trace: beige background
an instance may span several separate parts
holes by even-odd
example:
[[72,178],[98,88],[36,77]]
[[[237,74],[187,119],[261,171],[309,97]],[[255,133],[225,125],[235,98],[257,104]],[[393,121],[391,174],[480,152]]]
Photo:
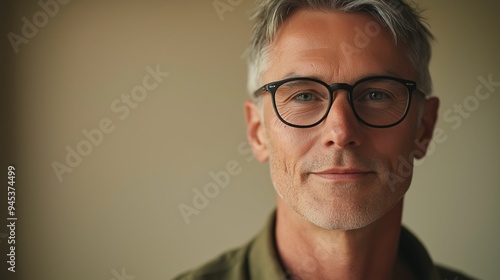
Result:
[[[242,104],[246,97],[246,66],[241,57],[249,38],[251,25],[246,16],[254,1],[219,0],[236,6],[219,17],[211,1],[178,0],[174,1],[72,1],[59,7],[59,11],[15,53],[6,35],[11,31],[21,36],[24,16],[31,21],[35,13],[42,10],[36,1],[2,1],[2,73],[1,77],[2,115],[2,171],[11,162],[17,167],[17,273],[18,279],[117,279],[120,274],[133,275],[136,280],[167,279],[251,238],[261,228],[274,205],[274,195],[266,166],[250,160],[246,146],[238,147],[245,139]],[[465,100],[472,103],[479,75],[500,82],[500,22],[498,1],[426,1],[419,1],[437,38],[431,67],[436,93],[442,100],[440,127],[447,137],[416,169],[416,176],[405,203],[404,222],[423,240],[436,261],[458,268],[482,279],[498,279],[499,275],[500,153],[499,147],[500,86],[454,128],[455,121],[445,120],[443,114]],[[59,182],[51,165],[55,161],[64,164],[68,146],[74,149],[86,139],[81,130],[96,129],[103,118],[109,118],[115,128],[69,173]],[[231,177],[229,184],[186,224],[178,208],[181,203],[192,205],[193,188],[200,190],[213,180],[208,173],[222,171],[234,160],[242,172]],[[171,74],[123,119],[109,107],[113,102],[142,83],[148,65]],[[5,237],[3,240],[1,258],[5,258]],[[3,190],[1,206],[6,208]],[[6,234],[3,225],[0,234]]]

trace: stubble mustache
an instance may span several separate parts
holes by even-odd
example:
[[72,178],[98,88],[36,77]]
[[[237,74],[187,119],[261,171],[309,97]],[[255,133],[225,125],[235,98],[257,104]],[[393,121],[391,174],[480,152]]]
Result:
[[384,173],[388,172],[386,164],[380,159],[368,154],[363,154],[357,151],[347,150],[343,150],[341,151],[335,151],[331,153],[319,155],[315,155],[313,159],[309,159],[304,161],[301,169],[303,174],[307,174],[315,172],[319,172],[332,169],[356,169],[374,172],[377,173]]

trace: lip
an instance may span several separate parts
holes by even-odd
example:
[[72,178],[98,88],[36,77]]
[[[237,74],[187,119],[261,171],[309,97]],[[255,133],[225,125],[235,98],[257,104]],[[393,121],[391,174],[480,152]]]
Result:
[[334,169],[330,169],[317,172],[311,172],[311,174],[325,179],[338,181],[351,180],[357,180],[362,178],[368,175],[373,174],[373,172],[368,170],[356,168],[332,168]]

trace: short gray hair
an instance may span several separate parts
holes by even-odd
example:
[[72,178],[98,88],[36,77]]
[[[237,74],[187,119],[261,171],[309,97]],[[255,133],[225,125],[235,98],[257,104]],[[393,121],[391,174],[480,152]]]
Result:
[[418,78],[417,82],[419,89],[428,95],[432,93],[432,82],[429,71],[429,65],[431,54],[430,42],[433,38],[418,10],[403,0],[259,0],[256,9],[251,18],[256,21],[254,26],[252,39],[246,53],[248,68],[248,82],[247,87],[251,97],[261,84],[261,77],[268,64],[268,51],[278,29],[285,20],[296,10],[303,8],[317,10],[337,10],[345,12],[366,12],[370,14],[381,24],[390,30],[396,43],[400,41],[406,44],[408,48],[408,56],[417,72]]

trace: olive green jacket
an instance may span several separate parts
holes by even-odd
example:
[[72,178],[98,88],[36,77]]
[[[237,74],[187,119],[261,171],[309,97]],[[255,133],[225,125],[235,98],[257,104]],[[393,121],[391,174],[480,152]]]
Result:
[[[227,252],[213,260],[198,268],[178,276],[174,280],[276,280],[297,279],[285,271],[282,266],[278,257],[274,239],[275,219],[275,212],[267,225],[254,239],[244,246]],[[399,249],[398,254],[402,258],[409,264],[418,279],[427,280],[464,280],[473,279],[457,272],[434,264],[429,255],[424,247],[413,234],[409,232],[406,228],[402,227],[400,236]]]

